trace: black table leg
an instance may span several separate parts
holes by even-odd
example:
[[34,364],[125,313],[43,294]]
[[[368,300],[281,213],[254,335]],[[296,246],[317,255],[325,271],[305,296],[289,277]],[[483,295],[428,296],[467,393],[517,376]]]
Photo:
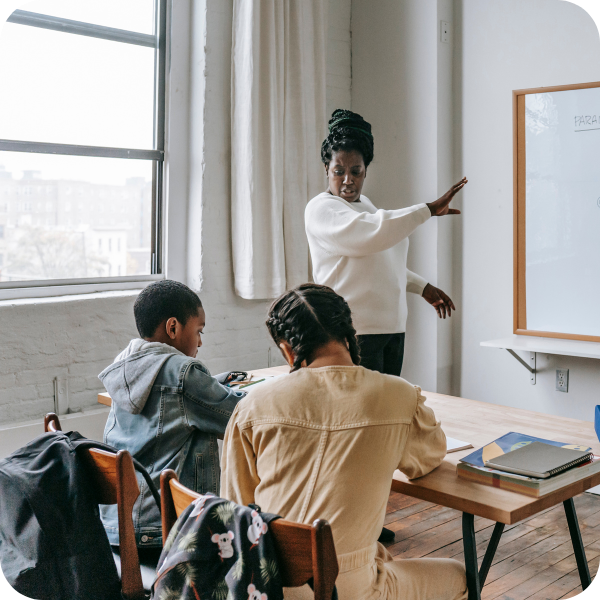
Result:
[[483,588],[496,551],[505,526],[503,523],[496,523],[481,566],[479,573],[480,587]]
[[474,525],[474,515],[467,513],[463,513],[462,518],[463,542],[468,594],[468,600],[480,600],[481,596],[480,580],[478,570],[478,564]]
[[584,591],[591,583],[591,579],[587,561],[579,527],[575,508],[573,498],[563,502],[564,506],[568,525],[572,542],[577,565],[582,587]]
[[478,564],[474,524],[474,516],[468,513],[463,513],[462,521],[464,554],[467,582],[469,600],[480,600],[481,596],[481,589],[484,585],[502,534],[504,529],[505,525],[501,523],[496,523],[481,566],[481,570],[478,569]]

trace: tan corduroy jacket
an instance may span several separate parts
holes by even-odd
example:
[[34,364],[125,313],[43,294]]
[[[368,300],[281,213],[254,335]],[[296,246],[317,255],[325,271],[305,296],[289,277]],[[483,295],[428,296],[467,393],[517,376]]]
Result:
[[[422,477],[441,463],[446,451],[445,436],[431,409],[427,407],[419,388],[398,377],[378,373],[361,367],[335,366],[312,369],[303,368],[296,372],[258,385],[237,405],[228,424],[223,449],[221,495],[240,504],[256,503],[266,512],[278,514],[292,521],[309,524],[319,517],[331,523],[340,569],[337,585],[341,598],[393,597],[388,592],[397,587],[392,569],[385,568],[391,557],[377,541],[383,525],[393,472],[398,468],[410,478]],[[304,597],[304,593],[287,590],[285,598]]]

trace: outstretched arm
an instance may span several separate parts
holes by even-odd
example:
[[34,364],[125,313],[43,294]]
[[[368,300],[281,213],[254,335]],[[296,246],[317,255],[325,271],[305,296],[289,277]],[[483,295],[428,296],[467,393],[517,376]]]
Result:
[[460,210],[449,208],[449,204],[453,198],[468,182],[467,178],[463,176],[463,179],[453,186],[442,196],[437,200],[427,204],[430,210],[432,216],[442,216],[450,214],[460,214]]
[[360,257],[386,250],[394,246],[407,237],[418,227],[431,217],[430,211],[424,203],[403,209],[391,210],[378,210],[374,213],[355,211],[342,200],[331,197],[314,199],[308,204],[305,214],[305,222],[307,234],[314,237],[325,251],[335,255],[354,257]]

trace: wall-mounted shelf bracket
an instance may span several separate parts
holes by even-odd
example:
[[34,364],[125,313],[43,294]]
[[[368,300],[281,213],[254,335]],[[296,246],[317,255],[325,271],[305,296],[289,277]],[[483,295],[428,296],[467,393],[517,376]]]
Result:
[[535,386],[536,382],[536,352],[529,352],[530,355],[529,364],[518,355],[517,355],[515,351],[509,348],[505,349],[520,363],[530,372],[530,383]]

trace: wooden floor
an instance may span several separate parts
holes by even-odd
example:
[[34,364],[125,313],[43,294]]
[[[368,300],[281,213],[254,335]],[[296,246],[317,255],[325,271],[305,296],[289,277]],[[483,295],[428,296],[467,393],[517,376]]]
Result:
[[[581,589],[564,511],[562,504],[517,524],[506,527],[482,592],[482,600],[554,600],[576,596]],[[392,492],[387,507],[386,526],[396,532],[395,542],[387,546],[391,554],[399,558],[434,557],[450,557],[463,562],[461,513],[457,511]],[[592,580],[596,575],[600,559],[600,496],[584,494],[574,499]],[[475,517],[475,530],[480,564],[495,524],[491,521]]]

